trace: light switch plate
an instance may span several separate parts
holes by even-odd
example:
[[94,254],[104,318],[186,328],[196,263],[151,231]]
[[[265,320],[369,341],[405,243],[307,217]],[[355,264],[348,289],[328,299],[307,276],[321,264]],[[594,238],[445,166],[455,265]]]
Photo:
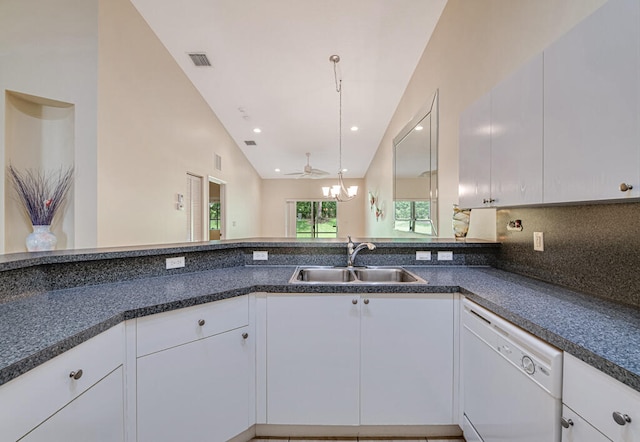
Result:
[[437,257],[438,261],[449,261],[453,260],[453,251],[438,251],[438,255]]
[[430,261],[431,259],[431,251],[416,251],[416,260],[425,260]]
[[253,260],[268,260],[268,251],[253,251]]
[[172,269],[185,267],[185,257],[175,257],[171,258],[166,258],[166,269]]

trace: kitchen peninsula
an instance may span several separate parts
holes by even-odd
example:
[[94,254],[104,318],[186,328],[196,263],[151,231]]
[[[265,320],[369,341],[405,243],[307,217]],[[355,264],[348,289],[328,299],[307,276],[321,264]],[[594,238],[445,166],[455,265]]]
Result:
[[[200,305],[257,293],[345,294],[392,293],[453,294],[458,299],[461,294],[556,347],[578,358],[635,390],[640,392],[640,313],[636,308],[624,306],[494,268],[499,243],[477,240],[457,241],[443,240],[366,239],[376,245],[376,249],[359,253],[357,265],[378,266],[387,265],[402,266],[426,280],[428,284],[402,285],[289,284],[289,279],[298,265],[316,265],[343,266],[346,262],[346,242],[336,240],[320,241],[247,239],[247,240],[145,247],[67,251],[33,254],[4,255],[0,263],[2,281],[0,370],[0,409],[11,410],[11,404],[3,403],[3,388],[22,375],[92,338],[103,336],[105,331],[130,320]],[[174,257],[185,257],[185,267],[166,270],[165,260]],[[416,251],[430,252],[430,260],[416,260]],[[438,252],[453,252],[452,260],[438,260]],[[254,251],[267,252],[268,260],[254,260]],[[249,317],[249,329],[253,320]]]

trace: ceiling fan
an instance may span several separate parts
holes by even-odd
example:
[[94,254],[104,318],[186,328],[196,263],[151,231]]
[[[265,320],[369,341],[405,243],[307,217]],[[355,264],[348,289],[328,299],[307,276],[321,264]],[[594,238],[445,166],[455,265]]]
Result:
[[307,159],[307,163],[304,167],[303,172],[288,173],[284,175],[295,176],[297,178],[311,178],[311,179],[323,177],[329,174],[329,173],[323,170],[313,168],[310,164],[310,153],[306,153]]

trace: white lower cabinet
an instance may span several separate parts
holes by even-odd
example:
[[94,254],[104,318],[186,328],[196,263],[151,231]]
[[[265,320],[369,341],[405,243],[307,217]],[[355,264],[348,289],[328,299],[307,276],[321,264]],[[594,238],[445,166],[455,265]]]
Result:
[[205,440],[220,441],[227,440],[249,428],[250,376],[250,340],[244,337],[248,332],[248,326],[138,358],[137,363],[137,436],[139,442],[150,441]]
[[[636,391],[567,353],[564,353],[563,402],[568,408],[608,438],[617,442],[640,442],[640,392]],[[574,419],[574,425],[563,432],[563,442],[574,441],[592,441],[608,440],[600,438],[592,432],[594,438],[575,439],[569,438],[573,432],[579,432]]]
[[77,442],[95,441],[108,442],[124,442],[124,411],[123,388],[123,368],[120,366],[81,395],[67,405],[20,440],[27,442],[49,442],[54,441]]
[[267,418],[267,424],[330,425],[357,425],[359,420],[359,378],[360,356],[359,327],[360,304],[358,295],[342,294],[273,295],[268,293],[266,326]]
[[451,294],[436,294],[424,295],[404,294],[384,295],[372,294],[362,298],[361,312],[360,423],[364,425],[404,425],[449,424],[453,422],[453,299]]
[[249,321],[249,296],[241,296],[197,306],[171,311],[137,319],[136,328],[137,357],[136,362],[136,429],[138,441],[215,440],[227,440],[248,429],[251,424],[251,408],[254,385],[251,380],[253,375],[254,337]]
[[266,423],[301,425],[421,425],[453,423],[453,294],[370,294],[366,295],[332,294],[268,294],[266,304]]
[[563,419],[562,442],[609,442],[612,440],[605,436],[580,416],[564,404],[562,415]]
[[136,403],[137,442],[153,442],[187,440],[205,440],[220,441],[227,440],[247,430],[253,423],[252,417],[256,413],[252,410],[254,390],[254,341],[252,327],[249,323],[249,308],[248,295],[145,317],[137,320]]
[[[16,441],[26,436],[25,440],[85,441],[92,440],[124,441],[124,410],[122,368],[124,357],[124,326],[119,324],[29,371],[21,376],[0,386],[0,441]],[[93,435],[97,437],[83,437]]]

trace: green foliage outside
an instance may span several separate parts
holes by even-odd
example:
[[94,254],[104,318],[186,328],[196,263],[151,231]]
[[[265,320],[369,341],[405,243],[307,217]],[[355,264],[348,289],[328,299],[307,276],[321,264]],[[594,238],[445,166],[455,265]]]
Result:
[[209,230],[220,230],[220,215],[221,207],[220,202],[213,202],[209,204]]
[[296,203],[297,220],[296,221],[296,237],[301,238],[310,238],[314,237],[321,238],[333,238],[337,237],[337,203],[334,201],[300,201]]

